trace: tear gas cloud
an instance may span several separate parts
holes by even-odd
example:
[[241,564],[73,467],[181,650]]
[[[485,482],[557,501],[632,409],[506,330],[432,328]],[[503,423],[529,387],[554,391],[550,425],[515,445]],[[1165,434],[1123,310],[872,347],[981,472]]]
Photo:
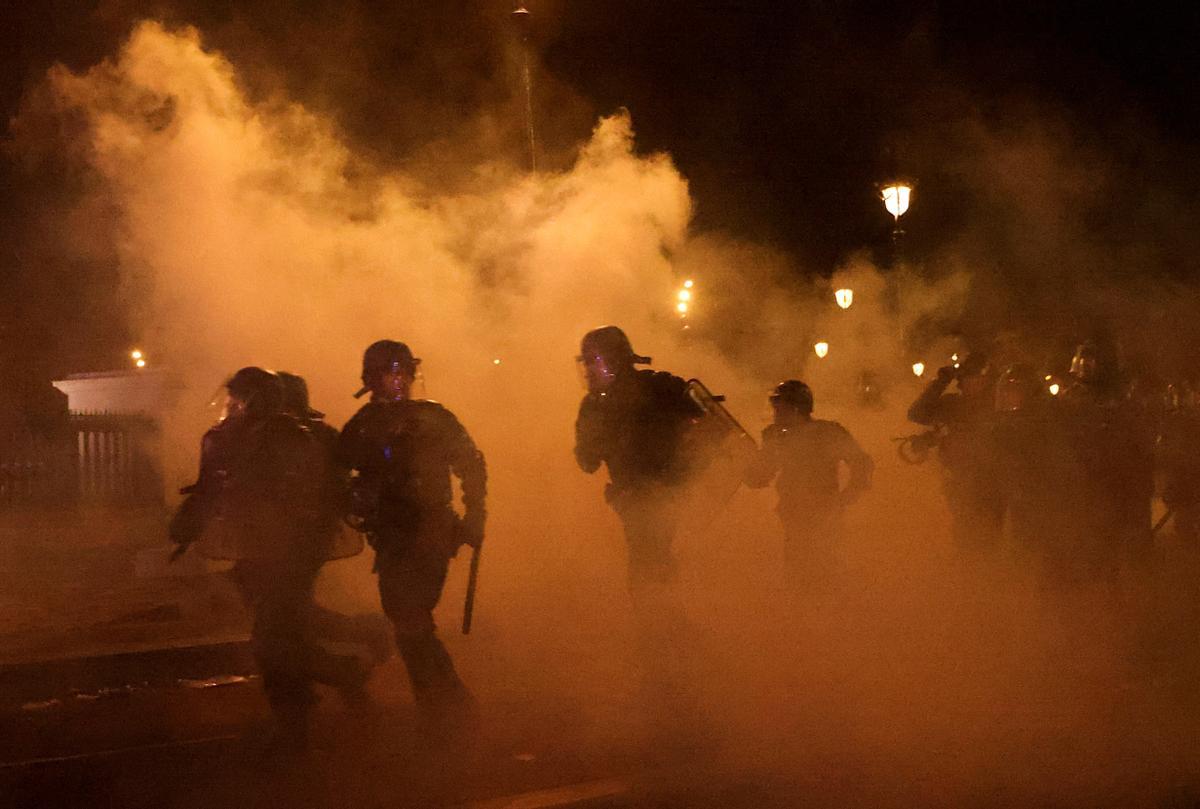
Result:
[[[964,564],[949,549],[935,469],[902,467],[888,439],[906,430],[902,412],[920,388],[910,366],[919,359],[932,371],[961,346],[948,335],[978,288],[972,230],[937,260],[934,281],[905,267],[884,276],[864,257],[850,257],[831,279],[801,282],[786,255],[721,234],[689,232],[692,208],[687,182],[667,155],[637,153],[632,119],[622,111],[600,119],[568,168],[534,175],[496,159],[440,179],[433,161],[409,172],[374,164],[340,137],[334,121],[285,98],[248,99],[233,64],[205,46],[198,31],[140,23],[116,56],[83,72],[54,68],[17,123],[18,143],[36,143],[48,121],[86,183],[64,218],[67,238],[108,243],[119,262],[123,295],[142,345],[187,383],[167,430],[169,486],[192,476],[209,396],[230,371],[252,363],[305,375],[317,405],[338,425],[352,413],[362,349],[380,337],[406,340],[422,359],[428,394],[456,411],[490,460],[489,541],[476,636],[454,649],[467,678],[483,694],[512,694],[556,705],[599,736],[623,734],[637,686],[619,525],[602,501],[602,482],[574,469],[572,424],[582,389],[572,363],[582,333],[605,322],[619,323],[657,366],[707,381],[754,432],[767,421],[766,391],[783,376],[807,378],[816,390],[818,416],[842,420],[879,463],[874,491],[854,509],[843,551],[847,583],[839,598],[820,603],[785,597],[778,572],[781,537],[770,492],[745,492],[678,541],[688,608],[701,633],[692,686],[730,762],[799,778],[810,788],[879,805],[1051,795],[1065,787],[1101,797],[1158,775],[1146,753],[1119,779],[1103,763],[1123,760],[1134,744],[1114,741],[1135,724],[1109,688],[1122,653],[1093,601],[1043,613],[1012,559],[997,566]],[[373,582],[362,559],[328,566],[325,597],[351,607],[374,605]],[[695,279],[694,327],[685,331],[673,310],[675,288],[684,277]],[[1048,200],[1045,209],[1019,208],[1058,246],[1060,200]],[[857,379],[871,369],[886,395],[875,405],[859,403]],[[1076,645],[1070,668],[1058,670],[1053,646],[1067,637]],[[857,292],[850,310],[836,308],[832,291],[846,285]],[[1022,740],[1026,731],[1056,751],[1039,759]],[[1144,730],[1131,736],[1158,751],[1164,737]],[[443,600],[443,615],[456,603],[462,582],[454,581]],[[831,344],[823,361],[811,352],[818,338]],[[899,795],[882,784],[911,784]],[[1000,705],[1024,706],[1007,717]]]

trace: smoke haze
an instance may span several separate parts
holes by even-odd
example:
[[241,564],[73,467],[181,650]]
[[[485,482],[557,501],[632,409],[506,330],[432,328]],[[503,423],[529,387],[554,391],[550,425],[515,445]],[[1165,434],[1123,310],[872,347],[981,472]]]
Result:
[[[570,451],[581,388],[571,361],[587,328],[617,322],[657,367],[706,380],[754,433],[768,422],[766,392],[781,377],[807,378],[817,394],[817,415],[844,423],[878,462],[874,489],[852,512],[835,594],[787,596],[778,573],[781,537],[770,492],[742,492],[704,528],[678,540],[687,606],[700,634],[691,684],[723,766],[751,768],[807,794],[860,805],[1091,804],[1169,794],[1192,769],[1196,726],[1175,709],[1194,706],[1194,696],[1172,692],[1150,705],[1125,700],[1131,653],[1141,642],[1096,593],[1061,599],[1038,590],[1015,552],[992,564],[961,559],[950,549],[935,468],[902,466],[889,439],[909,431],[902,414],[921,387],[910,366],[920,360],[931,370],[1000,329],[1019,334],[1017,352],[1047,363],[1084,327],[1161,323],[1162,334],[1188,323],[1196,298],[1182,290],[1162,309],[1153,282],[1080,284],[1082,266],[1147,260],[1136,245],[1114,256],[1106,244],[1082,244],[1074,214],[1110,186],[1065,157],[1057,135],[960,125],[949,159],[998,215],[974,219],[920,272],[904,264],[882,273],[867,254],[849,256],[830,278],[803,282],[785,253],[722,233],[693,233],[693,199],[670,155],[638,152],[633,119],[622,110],[603,117],[560,167],[531,176],[509,160],[487,158],[492,108],[428,143],[400,168],[355,145],[330,117],[275,92],[250,96],[236,67],[193,30],[144,21],[113,57],[83,71],[57,66],[30,96],[14,128],[18,152],[68,163],[76,180],[68,205],[54,210],[63,253],[111,256],[119,268],[119,302],[152,362],[182,375],[186,388],[166,428],[169,487],[189,481],[212,392],[233,369],[253,364],[300,373],[335,426],[353,413],[362,348],[378,338],[404,339],[422,359],[427,393],[456,412],[489,459],[489,538],[477,634],[452,648],[468,681],[495,704],[537,700],[603,739],[631,735],[638,679],[619,525],[603,502],[602,481],[578,472]],[[323,597],[341,605],[372,606],[376,597],[365,558],[329,566]],[[1004,272],[987,258],[999,242],[1005,259],[1046,272],[998,293]],[[691,329],[673,312],[675,290],[685,277],[696,281]],[[442,604],[443,624],[453,626],[462,587],[460,563]],[[873,371],[879,401],[861,397],[861,372]],[[833,307],[832,289],[855,289],[850,310]],[[1065,324],[1055,316],[1061,301],[1083,291]],[[1157,606],[1167,615],[1191,614],[1181,598]],[[963,326],[966,311],[988,314],[982,325]],[[824,361],[812,354],[817,339],[831,344]]]

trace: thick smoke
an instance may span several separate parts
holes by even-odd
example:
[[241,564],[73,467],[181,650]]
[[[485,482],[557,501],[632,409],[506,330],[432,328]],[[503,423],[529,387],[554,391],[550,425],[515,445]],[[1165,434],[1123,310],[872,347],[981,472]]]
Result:
[[[156,363],[181,375],[186,389],[167,428],[170,486],[192,475],[209,397],[231,370],[251,363],[301,373],[335,425],[351,415],[362,348],[381,336],[406,340],[422,358],[427,393],[455,410],[488,456],[491,470],[490,531],[477,635],[455,649],[467,678],[498,702],[548,703],[600,737],[624,735],[637,682],[618,524],[601,499],[602,481],[578,473],[571,457],[572,424],[581,391],[572,360],[584,330],[617,321],[657,366],[708,381],[754,433],[768,420],[765,392],[780,377],[807,377],[817,392],[817,416],[840,419],[878,461],[875,490],[853,510],[843,553],[844,585],[834,598],[788,597],[779,586],[780,533],[768,492],[745,492],[678,540],[689,612],[702,631],[693,686],[711,735],[726,744],[724,761],[786,777],[812,793],[871,804],[1052,802],[1061,785],[1101,797],[1140,783],[1151,764],[1106,779],[1104,763],[1122,758],[1120,700],[1113,696],[1119,652],[1103,635],[1106,616],[1088,602],[1086,620],[1045,609],[1013,565],[963,565],[949,549],[934,469],[902,467],[889,439],[907,430],[901,414],[921,386],[910,365],[921,360],[931,372],[971,342],[960,316],[986,288],[989,228],[971,227],[922,274],[905,265],[884,274],[865,257],[851,257],[830,279],[803,283],[784,254],[720,234],[694,234],[688,184],[667,155],[637,153],[631,118],[622,111],[600,120],[565,169],[532,175],[448,136],[425,149],[421,165],[402,170],[379,165],[347,143],[332,120],[283,96],[252,100],[232,63],[205,47],[198,32],[143,22],[114,58],[80,73],[56,67],[17,122],[18,142],[31,150],[49,135],[78,175],[80,193],[64,215],[63,237],[114,254],[137,338]],[[1006,140],[985,153],[1013,152],[1008,163],[967,163],[976,184],[1017,205],[999,230],[1032,227],[1025,267],[1073,228],[1061,217],[1075,197],[1042,199],[1045,176],[1055,176],[1057,160],[1021,161],[1031,150]],[[375,603],[363,559],[331,566],[326,597],[356,607]],[[690,329],[673,313],[674,291],[685,277],[697,282]],[[1007,297],[990,326],[1025,330],[1050,313],[1015,319]],[[452,626],[461,580],[448,587],[442,621]],[[857,292],[850,310],[835,309],[831,292],[844,285]],[[986,137],[964,133],[958,155]],[[817,339],[830,342],[825,360],[812,353]]]

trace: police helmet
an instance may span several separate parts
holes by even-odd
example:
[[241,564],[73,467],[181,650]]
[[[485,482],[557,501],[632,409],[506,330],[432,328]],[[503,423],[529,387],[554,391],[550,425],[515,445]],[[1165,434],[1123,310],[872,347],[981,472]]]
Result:
[[1069,373],[1073,377],[1082,381],[1088,381],[1094,379],[1098,374],[1100,362],[1100,353],[1097,345],[1090,341],[1078,345],[1072,358]]
[[421,359],[414,357],[410,348],[403,342],[385,339],[377,341],[369,346],[365,351],[363,357],[361,379],[364,386],[355,394],[355,398],[359,398],[369,392],[379,381],[386,372],[405,372],[414,376]]
[[317,419],[324,419],[324,413],[311,408],[308,387],[304,378],[298,375],[283,371],[276,371],[283,389],[283,409],[287,412],[300,418]]
[[1013,411],[1022,409],[1041,396],[1043,388],[1043,379],[1029,363],[1018,362],[1009,365],[999,376],[995,390],[995,409],[999,411]]
[[585,362],[594,357],[599,357],[610,363],[627,364],[648,364],[652,361],[650,357],[636,354],[628,337],[622,329],[612,324],[591,330],[581,340],[581,355],[579,359]]
[[805,414],[811,414],[814,408],[814,398],[810,387],[800,380],[788,379],[776,385],[769,397],[773,404],[780,402],[791,406]]
[[243,367],[227,380],[225,386],[230,395],[244,402],[246,415],[253,417],[262,417],[281,412],[283,408],[284,398],[283,386],[278,375],[261,367]]

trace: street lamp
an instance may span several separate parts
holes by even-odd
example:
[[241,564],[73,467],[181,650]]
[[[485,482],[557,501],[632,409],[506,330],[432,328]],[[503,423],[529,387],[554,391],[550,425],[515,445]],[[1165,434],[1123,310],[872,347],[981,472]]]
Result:
[[912,368],[913,374],[918,377],[924,376],[925,368],[925,364],[919,361],[912,364]]
[[847,309],[852,305],[854,294],[852,289],[848,288],[842,288],[835,291],[835,299],[839,307],[843,309]]
[[885,186],[881,189],[882,198],[888,212],[893,215],[898,227],[898,219],[906,213],[909,208],[912,190],[911,186],[903,183],[892,183]]
[[909,208],[913,189],[910,183],[900,181],[894,181],[881,186],[880,193],[886,209],[894,217],[894,223],[892,232],[893,254],[893,260],[898,259],[900,239],[905,234],[899,223],[900,218],[906,213]]
[[825,341],[819,341],[812,346],[817,357],[822,359],[826,357],[829,351],[829,344]]
[[690,278],[683,282],[683,286],[677,291],[675,309],[681,318],[686,318],[690,308],[694,295],[693,291],[694,283]]
[[146,360],[142,351],[138,349],[135,349],[130,352],[130,357],[134,364],[138,368],[144,368],[146,365]]

